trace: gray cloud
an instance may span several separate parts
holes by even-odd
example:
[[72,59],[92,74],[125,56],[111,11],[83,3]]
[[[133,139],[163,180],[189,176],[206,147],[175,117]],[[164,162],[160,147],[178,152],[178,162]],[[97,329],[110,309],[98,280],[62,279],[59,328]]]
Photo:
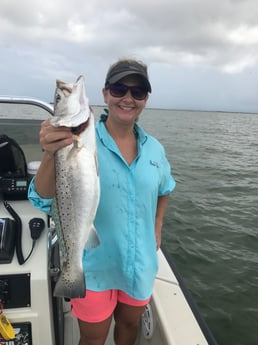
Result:
[[[96,93],[102,86],[105,72],[109,64],[121,56],[131,56],[147,61],[154,84],[160,82],[158,75],[163,74],[163,84],[168,84],[176,74],[186,82],[190,75],[196,84],[202,79],[202,85],[213,83],[216,90],[216,83],[224,78],[226,84],[234,80],[234,75],[238,75],[239,81],[250,82],[250,74],[257,72],[258,58],[258,3],[254,0],[227,0],[220,2],[213,0],[174,0],[146,1],[133,0],[124,4],[117,0],[104,1],[100,0],[75,0],[71,3],[58,0],[52,1],[24,0],[18,2],[14,0],[1,0],[0,22],[1,62],[0,68],[2,79],[1,93],[26,92],[42,98],[41,89],[46,99],[52,94],[50,86],[57,77],[74,78],[76,74],[85,73],[88,77],[93,100],[100,103],[101,95]],[[215,102],[215,107],[222,106],[226,107],[226,98],[221,96],[221,104]],[[170,106],[175,105],[170,97]],[[205,90],[200,84],[200,90]],[[186,93],[187,84],[184,88]]]

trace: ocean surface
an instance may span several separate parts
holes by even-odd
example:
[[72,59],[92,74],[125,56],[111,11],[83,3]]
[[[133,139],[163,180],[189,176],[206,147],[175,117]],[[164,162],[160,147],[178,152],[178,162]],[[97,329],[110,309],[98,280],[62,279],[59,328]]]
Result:
[[[169,252],[200,310],[219,345],[258,345],[258,197],[258,114],[166,110],[146,109],[140,117],[139,122],[148,132],[158,138],[165,148],[177,185],[171,197],[164,223],[163,236],[163,244]],[[19,140],[26,152],[30,152],[30,146],[38,142],[39,121],[34,120],[29,127],[20,122],[21,127],[13,126],[13,121],[1,122],[1,132],[11,135]],[[102,107],[94,107],[96,118],[101,114]],[[40,146],[37,155],[30,159],[39,159],[41,154]],[[40,115],[36,112],[35,119]],[[15,108],[12,112],[17,113]]]
[[159,110],[146,110],[139,121],[145,129],[159,139],[165,147],[177,185],[171,197],[164,225],[163,243],[169,251],[213,334],[219,345],[258,345],[258,114]]

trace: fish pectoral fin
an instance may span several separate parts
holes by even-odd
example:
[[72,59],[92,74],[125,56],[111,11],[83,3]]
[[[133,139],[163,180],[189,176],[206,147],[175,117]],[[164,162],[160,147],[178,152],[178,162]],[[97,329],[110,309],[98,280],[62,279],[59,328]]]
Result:
[[82,147],[78,145],[74,146],[73,146],[67,155],[67,161],[71,159],[72,159],[73,156],[75,156],[81,151]]
[[89,233],[89,235],[87,241],[85,245],[85,249],[87,249],[85,250],[97,247],[100,243],[99,238],[98,236],[95,228],[93,224],[92,227]]

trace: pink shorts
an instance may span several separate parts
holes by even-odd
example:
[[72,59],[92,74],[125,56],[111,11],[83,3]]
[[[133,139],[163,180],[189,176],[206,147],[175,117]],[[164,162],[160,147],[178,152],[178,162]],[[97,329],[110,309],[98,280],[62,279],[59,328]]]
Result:
[[138,300],[131,297],[122,291],[120,290],[107,290],[102,292],[98,292],[87,290],[85,298],[76,298],[71,300],[72,315],[83,321],[93,323],[97,322],[101,322],[105,320],[112,315],[115,309],[118,302],[132,306],[143,306],[147,305],[151,298],[151,297],[145,300]]

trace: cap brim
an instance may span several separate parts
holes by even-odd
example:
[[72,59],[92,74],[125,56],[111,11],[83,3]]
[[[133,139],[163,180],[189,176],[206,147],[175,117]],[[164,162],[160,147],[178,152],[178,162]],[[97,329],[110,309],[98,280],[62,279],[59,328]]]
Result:
[[112,77],[108,80],[108,83],[112,84],[117,82],[124,78],[125,77],[131,75],[135,75],[135,74],[140,76],[145,83],[147,87],[148,92],[152,93],[151,92],[151,86],[149,80],[139,72],[139,73],[135,71],[123,71],[125,72],[121,72]]

